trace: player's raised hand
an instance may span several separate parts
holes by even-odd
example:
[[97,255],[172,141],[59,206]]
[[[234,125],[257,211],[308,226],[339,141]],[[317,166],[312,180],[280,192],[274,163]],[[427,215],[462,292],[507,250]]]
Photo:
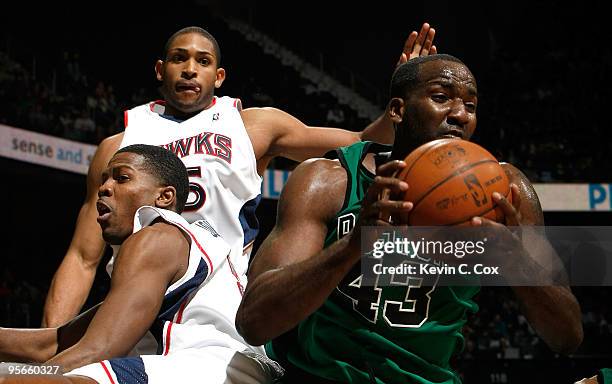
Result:
[[504,223],[508,226],[520,226],[522,221],[522,217],[520,211],[521,201],[520,190],[516,184],[510,183],[511,195],[511,199],[507,199],[499,193],[495,192],[492,196],[492,200],[499,206],[503,214],[505,219]]
[[597,384],[599,383],[597,377],[598,376],[594,376],[590,378],[584,378],[581,380],[574,383],[575,384]]
[[417,33],[416,31],[412,31],[406,41],[404,47],[397,64],[400,65],[415,57],[424,56],[437,53],[437,49],[433,43],[435,33],[435,29],[430,27],[429,23],[423,23],[421,30]]
[[402,196],[408,190],[409,186],[406,182],[393,176],[397,174],[406,167],[406,162],[398,160],[394,160],[378,166],[374,182],[369,188],[363,202],[361,216],[361,221],[366,225],[389,225],[389,219],[391,215],[402,213],[407,214],[413,207],[413,203],[402,200],[396,200],[389,196]]
[[[400,200],[392,200],[388,196],[401,196],[408,190],[409,186],[406,182],[399,179],[393,176],[401,171],[406,165],[405,161],[393,160],[378,167],[376,172],[377,174],[372,185],[368,189],[366,195],[363,200],[358,222],[351,235],[350,244],[353,249],[361,249],[361,226],[379,226],[382,232],[385,228],[391,225],[390,220],[391,216],[401,213],[407,214],[413,207],[413,203]],[[364,243],[372,243],[379,238],[379,231],[369,231]]]

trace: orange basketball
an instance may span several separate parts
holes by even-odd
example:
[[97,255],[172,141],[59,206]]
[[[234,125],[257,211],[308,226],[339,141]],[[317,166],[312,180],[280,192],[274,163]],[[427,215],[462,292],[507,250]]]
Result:
[[457,225],[465,223],[475,216],[483,216],[492,220],[501,221],[503,216],[492,200],[492,192],[498,192],[510,199],[511,197],[508,179],[502,167],[493,155],[479,145],[463,140],[449,138],[436,140],[422,145],[408,155],[405,159],[407,166],[398,176],[410,185],[404,196],[404,200],[413,202],[414,206],[407,218],[403,217],[399,221],[413,225],[427,226],[434,225]]

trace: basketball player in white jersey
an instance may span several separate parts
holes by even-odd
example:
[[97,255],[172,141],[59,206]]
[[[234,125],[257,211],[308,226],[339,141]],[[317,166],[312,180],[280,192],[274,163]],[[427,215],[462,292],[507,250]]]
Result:
[[[205,378],[207,383],[257,383],[269,381],[274,375],[276,364],[265,358],[262,348],[248,346],[234,328],[235,313],[241,298],[242,281],[232,268],[229,246],[209,223],[203,219],[190,224],[176,212],[182,212],[189,190],[187,172],[181,161],[171,153],[157,146],[138,144],[125,147],[114,155],[103,174],[97,202],[98,220],[105,242],[119,249],[111,280],[111,290],[103,303],[72,323],[59,329],[24,330],[0,329],[0,359],[45,362],[50,365],[60,365],[69,372],[64,382],[95,383],[194,383]],[[157,355],[124,357],[148,330],[153,333],[158,343]],[[40,375],[37,382],[48,382]]]
[[[102,169],[117,149],[129,144],[142,143],[164,146],[178,155],[186,164],[190,177],[190,197],[183,216],[190,222],[206,216],[217,227],[220,233],[237,253],[235,265],[238,274],[246,274],[251,245],[257,234],[257,223],[255,209],[261,197],[261,176],[273,157],[282,156],[299,161],[324,154],[327,150],[352,143],[363,137],[384,141],[394,136],[389,118],[379,118],[361,133],[329,128],[309,127],[285,112],[272,108],[251,108],[242,110],[239,100],[226,97],[216,98],[213,91],[220,87],[225,77],[225,70],[219,66],[220,52],[216,39],[198,26],[181,29],[169,38],[164,50],[164,59],[157,61],[155,68],[165,100],[146,104],[125,112],[125,131],[104,140],[100,145],[89,167],[87,198],[81,209],[71,244],[52,282],[45,306],[43,326],[58,326],[77,314],[86,299],[94,278],[96,269],[104,250],[104,244],[95,220],[95,187]],[[419,33],[411,32],[399,61],[404,62],[410,58],[437,52],[432,43],[435,32],[426,22]]]

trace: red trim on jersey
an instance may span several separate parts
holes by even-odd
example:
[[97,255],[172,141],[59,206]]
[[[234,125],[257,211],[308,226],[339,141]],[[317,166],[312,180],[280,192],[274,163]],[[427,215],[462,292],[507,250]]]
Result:
[[128,112],[126,109],[124,112],[124,128],[127,128],[128,124]]
[[214,106],[216,103],[217,98],[215,97],[213,97],[211,104],[205,109],[208,109]]
[[163,100],[155,100],[149,104],[149,107],[152,112],[154,112],[154,108],[155,104],[159,104],[160,105],[165,106],[166,102]]
[[102,366],[105,372],[106,373],[109,380],[112,384],[116,384],[111,375],[109,370],[104,362],[105,361],[101,361],[100,363]]
[[233,106],[239,111],[243,110],[242,109],[242,103],[240,98],[236,98],[234,101]]
[[176,323],[180,324],[181,323],[184,310],[188,301],[188,297],[187,296],[181,305],[181,306],[178,312],[176,320]]
[[171,341],[171,333],[172,325],[175,323],[180,324],[182,320],[183,313],[189,299],[189,297],[187,297],[183,302],[180,307],[178,312],[177,313],[175,322],[170,321],[167,328],[165,347],[163,355],[167,355],[169,353],[169,349]]
[[229,254],[226,256],[231,272],[236,280],[237,286],[240,292],[241,296],[245,295],[244,294],[244,288],[241,283],[237,273],[235,269],[234,268],[233,264],[230,259]]
[[168,322],[167,332],[166,334],[165,349],[163,355],[167,355],[169,351],[170,341],[170,336],[171,330],[173,323],[171,320],[170,322]]
[[209,271],[208,275],[210,276],[213,272],[213,264],[211,260],[201,245],[197,240],[195,236],[185,227],[181,224],[177,222],[173,224],[175,224],[181,227],[184,231],[188,233],[195,243],[196,245],[205,257],[205,258],[208,263],[209,267]]

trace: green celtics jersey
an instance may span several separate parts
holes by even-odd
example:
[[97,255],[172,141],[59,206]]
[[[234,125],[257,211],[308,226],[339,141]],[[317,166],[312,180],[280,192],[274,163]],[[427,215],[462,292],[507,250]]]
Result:
[[[460,383],[460,379],[450,367],[449,361],[452,355],[461,350],[464,341],[461,330],[466,320],[466,311],[477,311],[477,306],[471,299],[478,291],[477,287],[458,287],[436,286],[436,276],[431,276],[429,280],[403,276],[391,284],[362,284],[363,275],[359,263],[343,280],[319,309],[303,321],[296,328],[265,345],[267,352],[287,368],[291,376],[292,371],[310,375],[309,382],[316,382],[316,378],[348,383]],[[333,221],[329,223],[325,247],[329,245],[350,232],[356,223],[362,200],[374,176],[361,164],[368,153],[389,151],[390,147],[364,142],[336,150],[337,157],[347,172],[347,187],[344,204]]]

